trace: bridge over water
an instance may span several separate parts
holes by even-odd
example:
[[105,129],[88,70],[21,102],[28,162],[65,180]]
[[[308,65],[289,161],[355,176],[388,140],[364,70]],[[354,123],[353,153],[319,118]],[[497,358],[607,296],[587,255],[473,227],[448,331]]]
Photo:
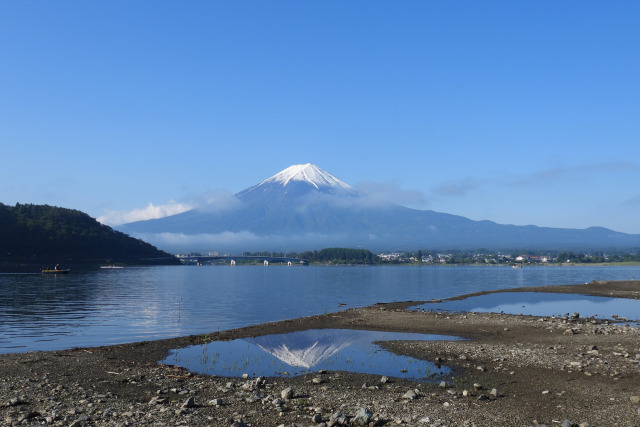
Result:
[[256,260],[261,261],[266,265],[274,263],[306,265],[309,263],[306,259],[286,257],[260,256],[231,256],[227,255],[213,256],[199,256],[176,256],[183,262],[194,262],[200,265],[204,264],[206,262],[212,262],[220,260],[230,261],[231,265],[235,265],[237,261],[248,260]]

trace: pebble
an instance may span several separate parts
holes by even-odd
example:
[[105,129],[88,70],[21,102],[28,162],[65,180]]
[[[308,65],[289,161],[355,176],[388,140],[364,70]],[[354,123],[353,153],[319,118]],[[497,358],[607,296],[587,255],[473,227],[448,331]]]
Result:
[[288,387],[281,391],[281,395],[282,399],[289,400],[293,398],[294,394],[293,389],[290,387]]
[[353,420],[356,424],[365,425],[370,423],[373,417],[373,414],[369,409],[365,408],[361,408],[357,411],[356,415]]
[[187,399],[187,400],[183,402],[182,407],[183,408],[192,408],[196,406],[195,402],[195,398],[192,396]]
[[414,400],[417,398],[417,394],[412,390],[408,390],[410,391],[405,392],[402,398],[409,400]]

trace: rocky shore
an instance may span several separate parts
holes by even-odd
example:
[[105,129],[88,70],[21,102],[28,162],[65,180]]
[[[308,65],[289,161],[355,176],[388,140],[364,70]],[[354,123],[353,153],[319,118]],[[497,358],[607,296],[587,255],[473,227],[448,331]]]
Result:
[[[498,314],[420,312],[405,309],[422,302],[406,302],[353,309],[337,313],[261,325],[205,335],[105,347],[0,355],[0,425],[100,426],[324,426],[352,425],[461,426],[640,426],[640,328],[617,322],[582,317],[567,306],[567,316],[556,318]],[[402,341],[381,343],[388,350],[452,367],[452,381],[445,383],[420,383],[395,378],[342,372],[319,372],[292,378],[222,378],[193,374],[181,368],[158,364],[171,349],[218,340],[225,340],[309,329],[342,328],[412,332],[462,336],[465,341]],[[540,288],[540,292],[558,291],[639,299],[640,281],[624,282],[597,282],[567,287]]]

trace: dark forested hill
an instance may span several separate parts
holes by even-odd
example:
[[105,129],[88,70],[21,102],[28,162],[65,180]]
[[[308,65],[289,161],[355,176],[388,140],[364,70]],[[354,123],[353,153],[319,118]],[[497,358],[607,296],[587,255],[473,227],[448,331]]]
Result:
[[19,204],[12,207],[0,203],[0,260],[9,261],[32,262],[88,263],[93,262],[117,261],[131,263],[174,263],[175,258],[168,254],[141,240],[133,238],[100,223],[85,213],[75,210],[45,205]]

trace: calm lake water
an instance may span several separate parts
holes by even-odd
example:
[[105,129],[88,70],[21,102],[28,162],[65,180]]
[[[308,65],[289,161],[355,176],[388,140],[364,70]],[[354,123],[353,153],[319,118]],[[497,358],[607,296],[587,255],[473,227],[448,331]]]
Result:
[[402,266],[358,267],[274,266],[212,267],[172,266],[168,267],[146,267],[78,272],[60,276],[22,275],[0,275],[0,353],[61,349],[75,347],[105,345],[210,332],[370,305],[379,302],[439,299],[477,291],[532,286],[585,283],[594,280],[621,280],[640,278],[640,267],[542,267],[515,269],[504,267],[412,267]]

